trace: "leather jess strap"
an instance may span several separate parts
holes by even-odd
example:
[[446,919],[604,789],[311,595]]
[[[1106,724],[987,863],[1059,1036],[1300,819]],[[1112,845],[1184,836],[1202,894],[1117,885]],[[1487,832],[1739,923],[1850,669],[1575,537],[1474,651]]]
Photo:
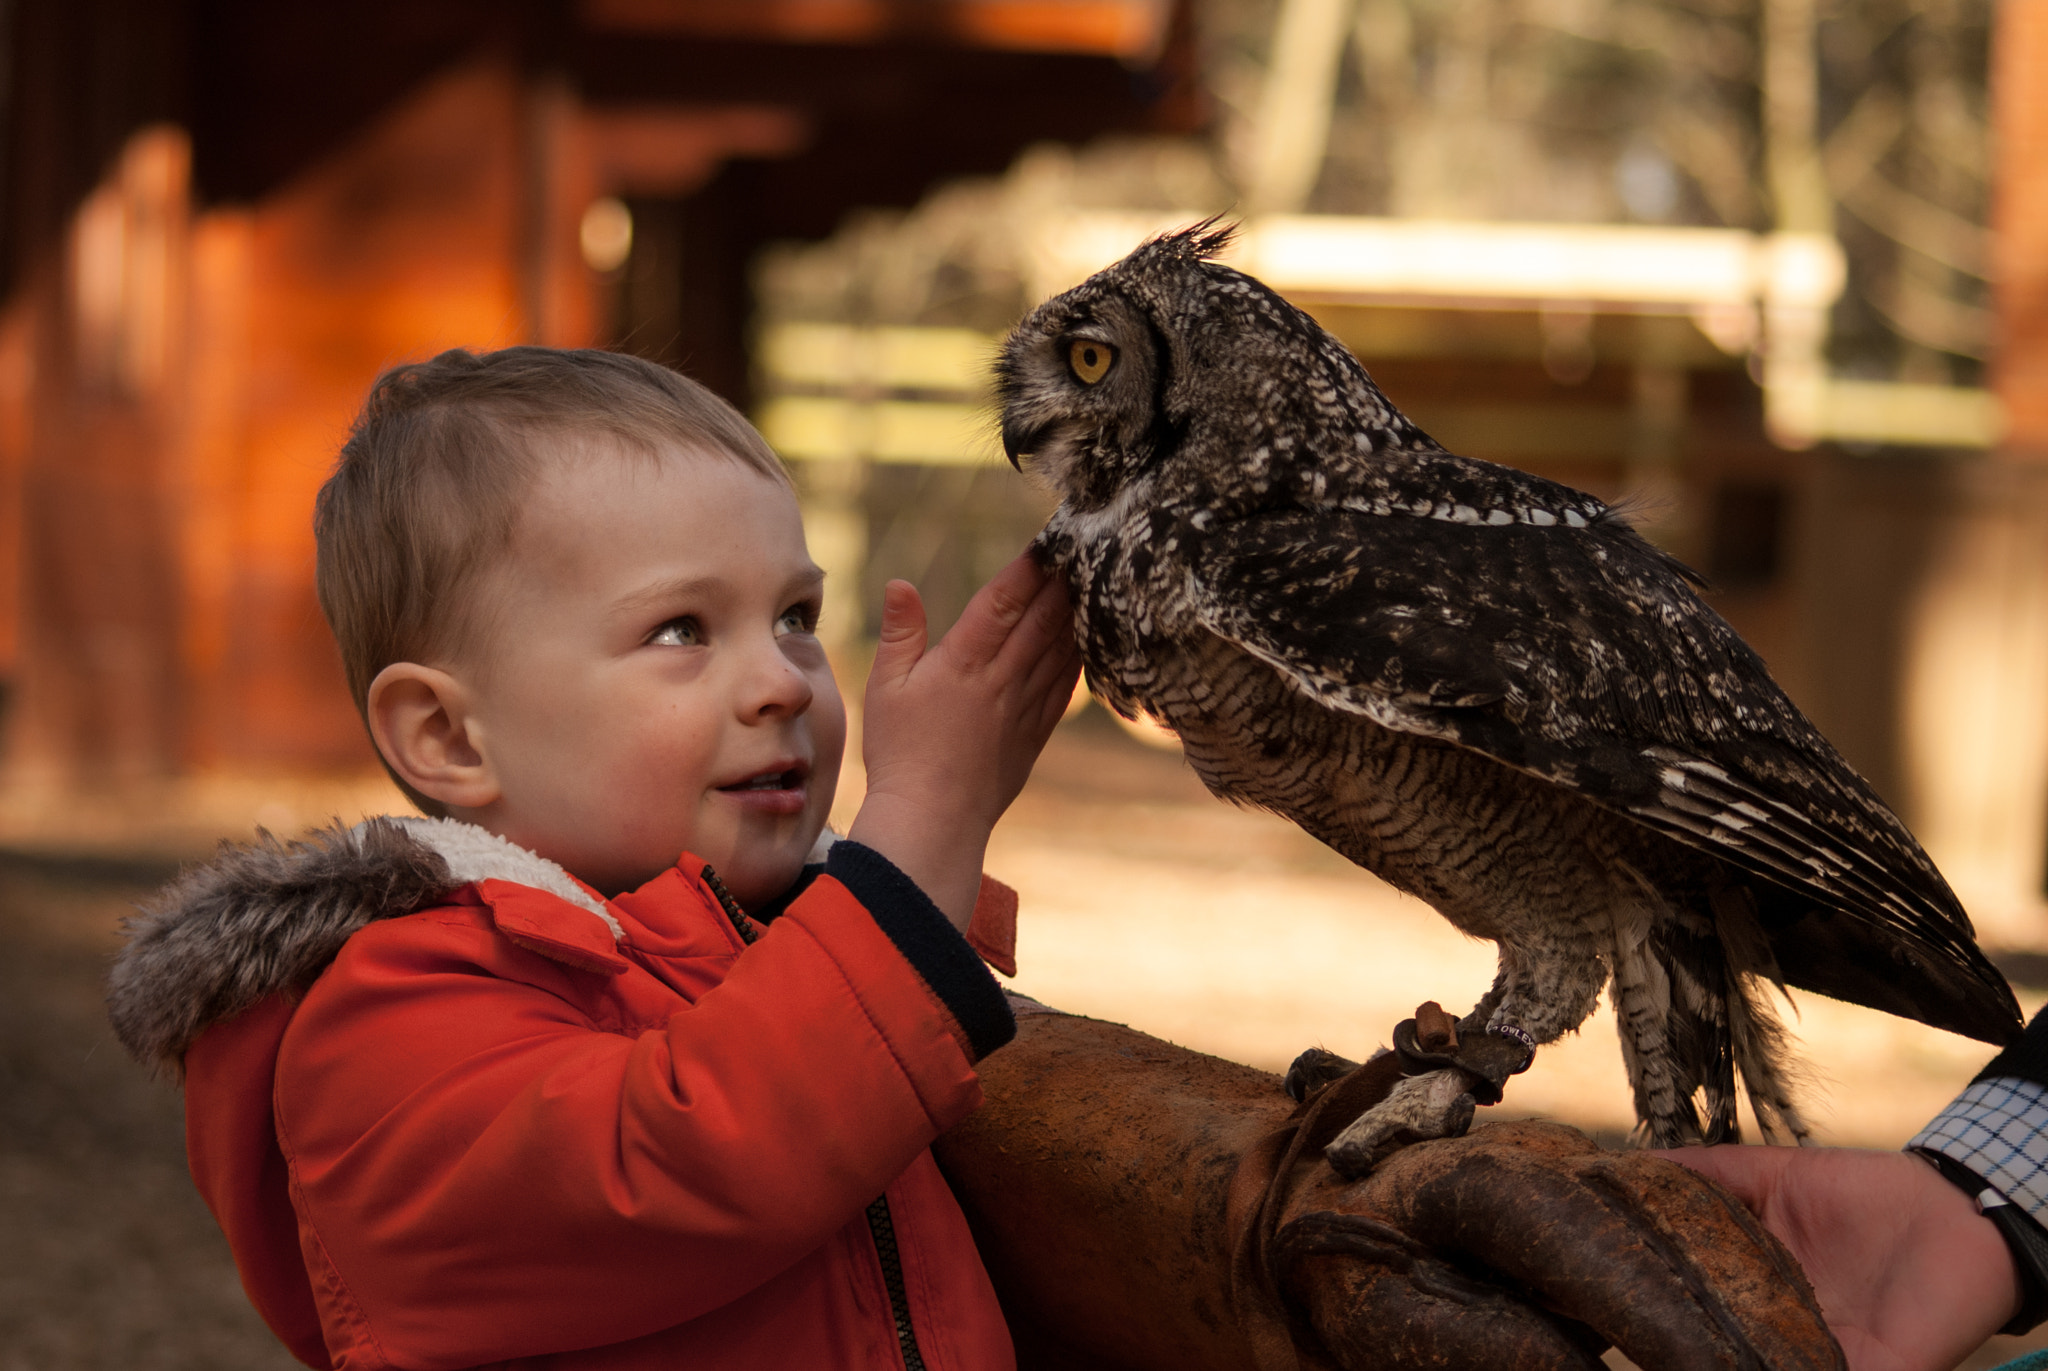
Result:
[[1281,1127],[1264,1136],[1242,1157],[1228,1192],[1226,1218],[1232,1237],[1231,1287],[1241,1326],[1257,1357],[1258,1371],[1321,1371],[1335,1365],[1301,1349],[1304,1341],[1313,1349],[1314,1340],[1299,1340],[1280,1288],[1283,1275],[1274,1262],[1277,1236],[1299,1183],[1317,1168],[1328,1169],[1321,1152],[1353,1120],[1386,1097],[1404,1074],[1399,1056],[1384,1053],[1307,1097]]

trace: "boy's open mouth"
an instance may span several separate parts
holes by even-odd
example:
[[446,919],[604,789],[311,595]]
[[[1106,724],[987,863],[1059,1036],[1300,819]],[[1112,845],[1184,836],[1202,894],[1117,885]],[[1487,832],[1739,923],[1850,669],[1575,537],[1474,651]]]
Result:
[[811,772],[808,763],[797,761],[758,772],[719,788],[719,792],[728,795],[741,810],[775,819],[787,819],[804,813],[809,800],[806,783]]
[[804,783],[807,769],[799,764],[775,770],[761,772],[735,783],[719,788],[727,792],[738,793],[761,791],[779,791],[797,789]]

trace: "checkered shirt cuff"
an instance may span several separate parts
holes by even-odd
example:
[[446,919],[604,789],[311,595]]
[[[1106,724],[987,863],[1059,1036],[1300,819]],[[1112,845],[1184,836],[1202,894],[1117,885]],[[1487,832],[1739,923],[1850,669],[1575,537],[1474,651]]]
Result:
[[1974,1082],[1906,1145],[1908,1149],[1925,1149],[1942,1154],[1981,1178],[1991,1188],[2040,1222],[2048,1225],[2048,1086],[2016,1077],[1997,1077]]

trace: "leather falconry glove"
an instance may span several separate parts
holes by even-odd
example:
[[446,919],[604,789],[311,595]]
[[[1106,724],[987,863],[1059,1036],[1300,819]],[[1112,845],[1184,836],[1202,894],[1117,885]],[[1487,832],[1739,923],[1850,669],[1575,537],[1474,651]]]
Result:
[[1002,1297],[1024,1368],[1214,1371],[1479,1371],[1598,1368],[1607,1345],[1655,1371],[1755,1368],[1812,1371],[1845,1366],[1797,1263],[1728,1193],[1706,1179],[1647,1154],[1605,1152],[1572,1128],[1535,1122],[1501,1124],[1395,1151],[1362,1180],[1346,1181],[1326,1164],[1321,1148],[1400,1079],[1399,1058],[1384,1055],[1292,1104],[1276,1076],[1169,1045],[1117,1025],[1056,1013],[1020,1000],[1018,1040],[980,1064],[987,1104],[935,1147]]

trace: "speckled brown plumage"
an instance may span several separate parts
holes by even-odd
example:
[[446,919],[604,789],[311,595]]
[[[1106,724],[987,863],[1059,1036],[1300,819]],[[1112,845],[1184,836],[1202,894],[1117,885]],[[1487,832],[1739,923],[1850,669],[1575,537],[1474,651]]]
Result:
[[1071,583],[1091,688],[1122,713],[1149,712],[1180,734],[1194,769],[1217,795],[1276,811],[1500,950],[1500,975],[1467,1023],[1518,1025],[1543,1043],[1579,1026],[1612,982],[1638,1116],[1656,1143],[1732,1136],[1738,1069],[1766,1128],[1803,1136],[1783,1043],[1764,991],[1785,982],[1999,1044],[2021,1027],[2012,993],[1976,947],[1966,914],[1906,829],[1772,681],[1762,662],[1696,594],[1696,579],[1595,498],[1525,473],[1449,454],[1398,412],[1339,342],[1260,283],[1212,260],[1225,237],[1204,227],[1157,240],[1031,314],[1008,342],[998,370],[1006,449],[1064,497],[1038,544]]

